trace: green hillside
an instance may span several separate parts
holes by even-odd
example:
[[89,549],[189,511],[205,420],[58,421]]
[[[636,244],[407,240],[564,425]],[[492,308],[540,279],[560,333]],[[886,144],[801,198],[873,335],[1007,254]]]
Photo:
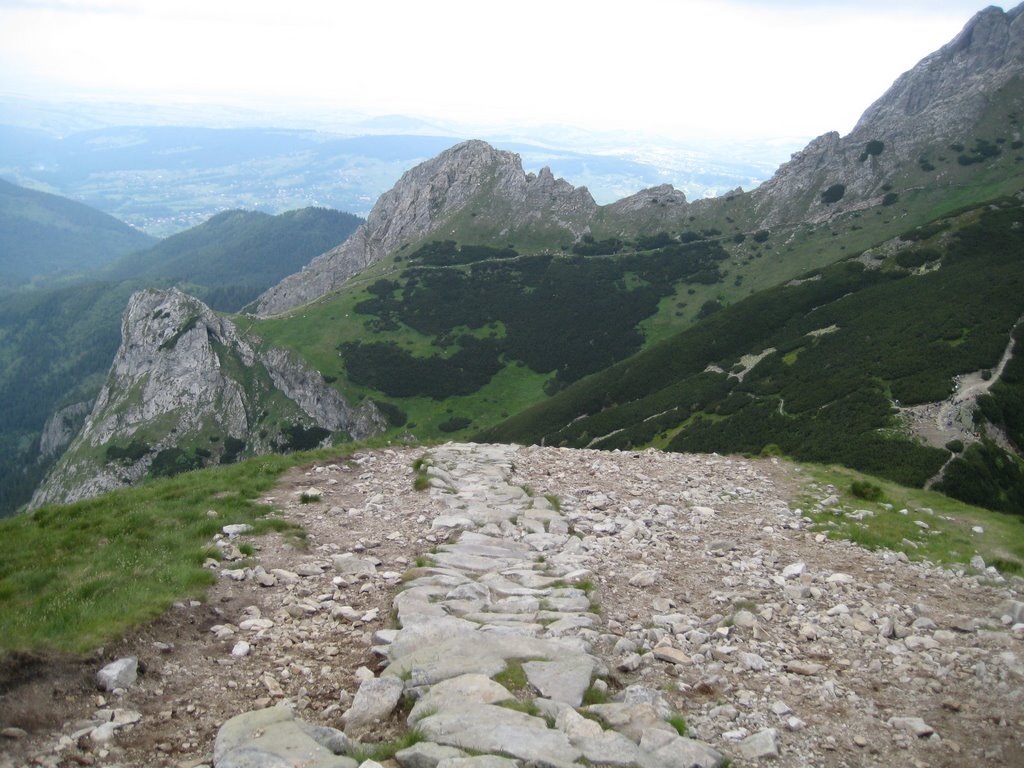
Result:
[[0,288],[9,288],[29,282],[34,278],[62,274],[77,274],[98,268],[121,256],[151,246],[155,239],[106,214],[69,199],[28,189],[0,180]]
[[104,279],[119,280],[136,278],[161,279],[177,283],[216,310],[236,311],[286,276],[301,269],[312,259],[346,240],[363,221],[353,214],[322,208],[305,208],[272,216],[261,212],[237,210],[220,213],[198,226],[167,238],[148,250],[125,257],[108,266],[104,273]]
[[[723,308],[695,327],[617,365],[581,381],[552,398],[479,435],[481,439],[627,449],[651,445],[677,451],[780,452],[808,461],[837,462],[918,487],[938,472],[951,456],[948,449],[926,446],[904,429],[899,407],[946,400],[955,376],[996,368],[1024,311],[1024,204],[1013,198],[950,216],[907,233],[899,240]],[[1024,478],[1019,461],[987,440],[972,444],[938,487],[974,503],[1024,514]],[[1019,359],[1015,356],[988,399],[984,414],[1004,428],[1011,446],[1021,446],[1022,396]]]

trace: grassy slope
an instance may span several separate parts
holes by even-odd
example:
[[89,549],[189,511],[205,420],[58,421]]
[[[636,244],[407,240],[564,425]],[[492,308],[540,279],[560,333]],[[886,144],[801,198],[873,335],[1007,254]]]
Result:
[[[215,577],[201,565],[213,552],[209,545],[213,535],[228,523],[251,523],[261,530],[290,528],[285,522],[270,515],[271,508],[253,501],[274,486],[282,472],[301,458],[272,456],[214,470],[197,471],[66,506],[47,507],[0,523],[0,650],[45,649],[85,651],[119,635],[131,627],[159,615],[176,599],[201,596]],[[210,509],[217,511],[217,517],[207,516]]]
[[[211,546],[212,536],[228,523],[251,523],[257,533],[278,530],[302,539],[302,531],[278,516],[272,507],[256,502],[274,486],[285,469],[316,460],[339,460],[335,450],[262,457],[227,467],[195,471],[170,479],[154,481],[69,506],[52,506],[0,522],[0,653],[18,650],[51,650],[86,652],[161,614],[175,599],[202,598],[215,576],[202,564],[217,552]],[[960,504],[938,494],[879,483],[895,511],[851,497],[848,488],[853,480],[879,482],[848,469],[800,464],[791,466],[802,487],[793,503],[821,498],[826,485],[834,485],[844,510],[871,509],[876,513],[862,522],[828,512],[812,515],[830,536],[850,539],[869,547],[906,551],[911,558],[962,566],[976,553],[1005,570],[1018,571],[1024,561],[1024,520]],[[923,532],[912,520],[925,519],[933,532]],[[972,533],[971,526],[982,526],[984,534]],[[906,508],[913,514],[900,516],[900,508]],[[349,452],[369,446],[349,446]]]
[[[820,279],[758,293],[659,345],[588,378],[480,436],[485,439],[626,449],[651,444],[676,450],[760,451],[769,443],[806,461],[837,461],[919,485],[941,466],[944,452],[920,447],[902,435],[889,409],[893,398],[908,404],[944,400],[953,375],[995,366],[1007,343],[1009,331],[1024,310],[1021,300],[1024,272],[1017,222],[1022,214],[1021,203],[1013,201],[998,208],[977,209],[939,224],[928,238],[905,245],[902,254],[889,255],[880,270],[864,270],[858,262],[835,265],[817,273]],[[757,355],[767,349],[777,349],[739,378],[704,371],[708,362],[739,373],[743,355]],[[916,253],[931,254],[927,266],[911,272],[898,263]]]
[[[913,560],[929,560],[936,563],[967,565],[973,555],[980,554],[987,564],[1007,573],[1024,573],[1024,516],[1005,515],[965,504],[938,493],[910,488],[875,478],[866,480],[882,490],[882,499],[870,501],[852,495],[851,487],[854,482],[865,482],[867,476],[843,467],[794,463],[793,468],[807,479],[803,500],[804,508],[815,522],[815,527],[833,538],[850,540],[868,549],[887,549],[903,551]],[[810,511],[825,489],[839,497],[838,503],[822,511]],[[866,509],[871,515],[856,520],[856,513]],[[916,521],[924,522],[929,528],[922,528]]]

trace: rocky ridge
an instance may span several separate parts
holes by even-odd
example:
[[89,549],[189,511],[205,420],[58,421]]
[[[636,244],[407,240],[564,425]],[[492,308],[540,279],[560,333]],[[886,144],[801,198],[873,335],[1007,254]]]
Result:
[[[1024,614],[1020,579],[1009,583],[979,562],[976,574],[911,562],[900,552],[869,552],[808,530],[808,520],[791,499],[806,492],[817,509],[838,509],[834,489],[809,485],[783,463],[720,457],[449,444],[429,451],[419,466],[430,492],[412,491],[414,449],[368,453],[294,474],[273,499],[309,532],[308,549],[299,551],[228,526],[216,542],[234,568],[210,561],[222,576],[207,604],[180,605],[168,618],[106,655],[137,655],[146,668],[137,682],[81,703],[86,713],[54,736],[8,735],[19,760],[49,766],[84,764],[180,766],[476,766],[585,765],[646,766],[716,765],[726,756],[736,765],[843,766],[1018,764],[1024,721]],[[378,762],[362,757],[373,744],[391,740],[414,725],[424,740]],[[256,564],[239,559],[242,542],[257,548]],[[0,720],[17,724],[0,698]]]
[[[277,448],[263,422],[267,414],[262,402],[276,386],[292,403],[295,419],[333,432],[343,430],[359,439],[382,431],[386,423],[371,402],[353,408],[315,372],[281,349],[261,350],[253,340],[244,336],[230,320],[219,316],[201,302],[175,289],[138,291],[130,300],[122,319],[122,341],[106,381],[81,431],[32,498],[31,508],[52,502],[68,502],[92,496],[138,481],[147,473],[159,451],[177,448],[203,435],[240,441],[250,453],[265,453]],[[140,446],[136,454],[112,457],[107,449],[111,444],[125,450],[133,441]],[[250,371],[253,379],[266,378],[263,388],[246,383],[231,366]]]
[[[804,219],[815,225],[842,213],[880,205],[887,190],[882,188],[902,166],[913,166],[926,149],[947,150],[949,141],[970,143],[973,137],[970,133],[996,91],[1015,78],[1024,77],[1024,5],[1007,11],[991,5],[974,16],[957,37],[903,74],[862,116],[852,131],[844,137],[833,131],[814,139],[751,195],[762,226],[767,228]],[[835,183],[844,185],[843,205],[835,205],[821,199],[819,194]]]
[[264,316],[276,314],[315,299],[337,288],[348,278],[402,246],[440,229],[445,221],[458,214],[486,194],[487,202],[484,216],[495,236],[503,237],[513,230],[545,223],[566,231],[571,238],[578,238],[597,205],[585,187],[576,188],[561,179],[555,179],[549,168],[543,168],[538,175],[524,173],[519,155],[495,149],[482,140],[462,142],[406,172],[392,188],[378,199],[364,224],[345,243],[315,259],[300,272],[290,276],[263,294],[255,303],[255,315]]

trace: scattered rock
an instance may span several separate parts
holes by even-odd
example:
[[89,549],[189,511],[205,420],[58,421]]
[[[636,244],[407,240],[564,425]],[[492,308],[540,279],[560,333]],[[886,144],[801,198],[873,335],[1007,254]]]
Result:
[[106,691],[113,691],[119,689],[126,689],[133,685],[137,679],[139,665],[137,657],[132,656],[119,659],[103,667],[96,675],[98,685]]

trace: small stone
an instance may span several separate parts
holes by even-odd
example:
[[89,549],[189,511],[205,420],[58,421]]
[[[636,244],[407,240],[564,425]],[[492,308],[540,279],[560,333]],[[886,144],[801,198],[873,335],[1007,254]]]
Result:
[[97,674],[96,678],[99,686],[108,691],[113,691],[118,688],[126,689],[136,682],[138,670],[138,658],[133,656],[119,659],[103,667]]
[[645,570],[636,574],[629,579],[629,584],[633,586],[642,587],[649,587],[654,585],[658,580],[660,576],[659,572],[655,570]]
[[785,663],[785,669],[792,673],[804,676],[812,676],[820,674],[824,669],[823,665],[811,662],[799,661],[793,661]]
[[236,643],[231,651],[231,655],[235,657],[244,657],[249,655],[251,648],[250,644],[243,640]]
[[254,529],[251,525],[242,523],[244,524],[230,524],[222,527],[222,532],[230,538],[235,538],[245,533],[252,531]]
[[920,738],[927,737],[934,733],[934,729],[925,723],[924,720],[918,717],[893,717],[888,721],[889,725],[898,730],[906,731]]
[[740,610],[733,616],[733,624],[738,627],[745,628],[751,628],[757,625],[757,619],[752,613],[746,610]]
[[775,758],[779,756],[778,746],[779,736],[777,729],[773,728],[768,728],[750,736],[737,743],[737,750],[743,757],[749,760],[756,760],[766,758]]
[[742,652],[738,654],[738,660],[741,667],[749,671],[759,672],[764,670],[768,665],[764,658],[757,654],[746,652]]
[[651,605],[653,610],[659,613],[668,613],[674,605],[672,600],[662,597],[656,597],[652,600]]
[[783,578],[788,580],[799,578],[804,572],[807,566],[802,562],[796,562],[785,567],[782,572]]
[[27,732],[20,728],[14,727],[7,727],[0,730],[0,736],[7,739],[16,740],[24,738],[28,735]]
[[680,650],[669,646],[661,646],[654,649],[653,653],[655,658],[659,660],[675,664],[687,665],[691,663],[691,659],[687,654]]
[[868,742],[864,736],[860,735],[853,736],[853,743],[858,747],[864,748],[863,747],[867,746]]

